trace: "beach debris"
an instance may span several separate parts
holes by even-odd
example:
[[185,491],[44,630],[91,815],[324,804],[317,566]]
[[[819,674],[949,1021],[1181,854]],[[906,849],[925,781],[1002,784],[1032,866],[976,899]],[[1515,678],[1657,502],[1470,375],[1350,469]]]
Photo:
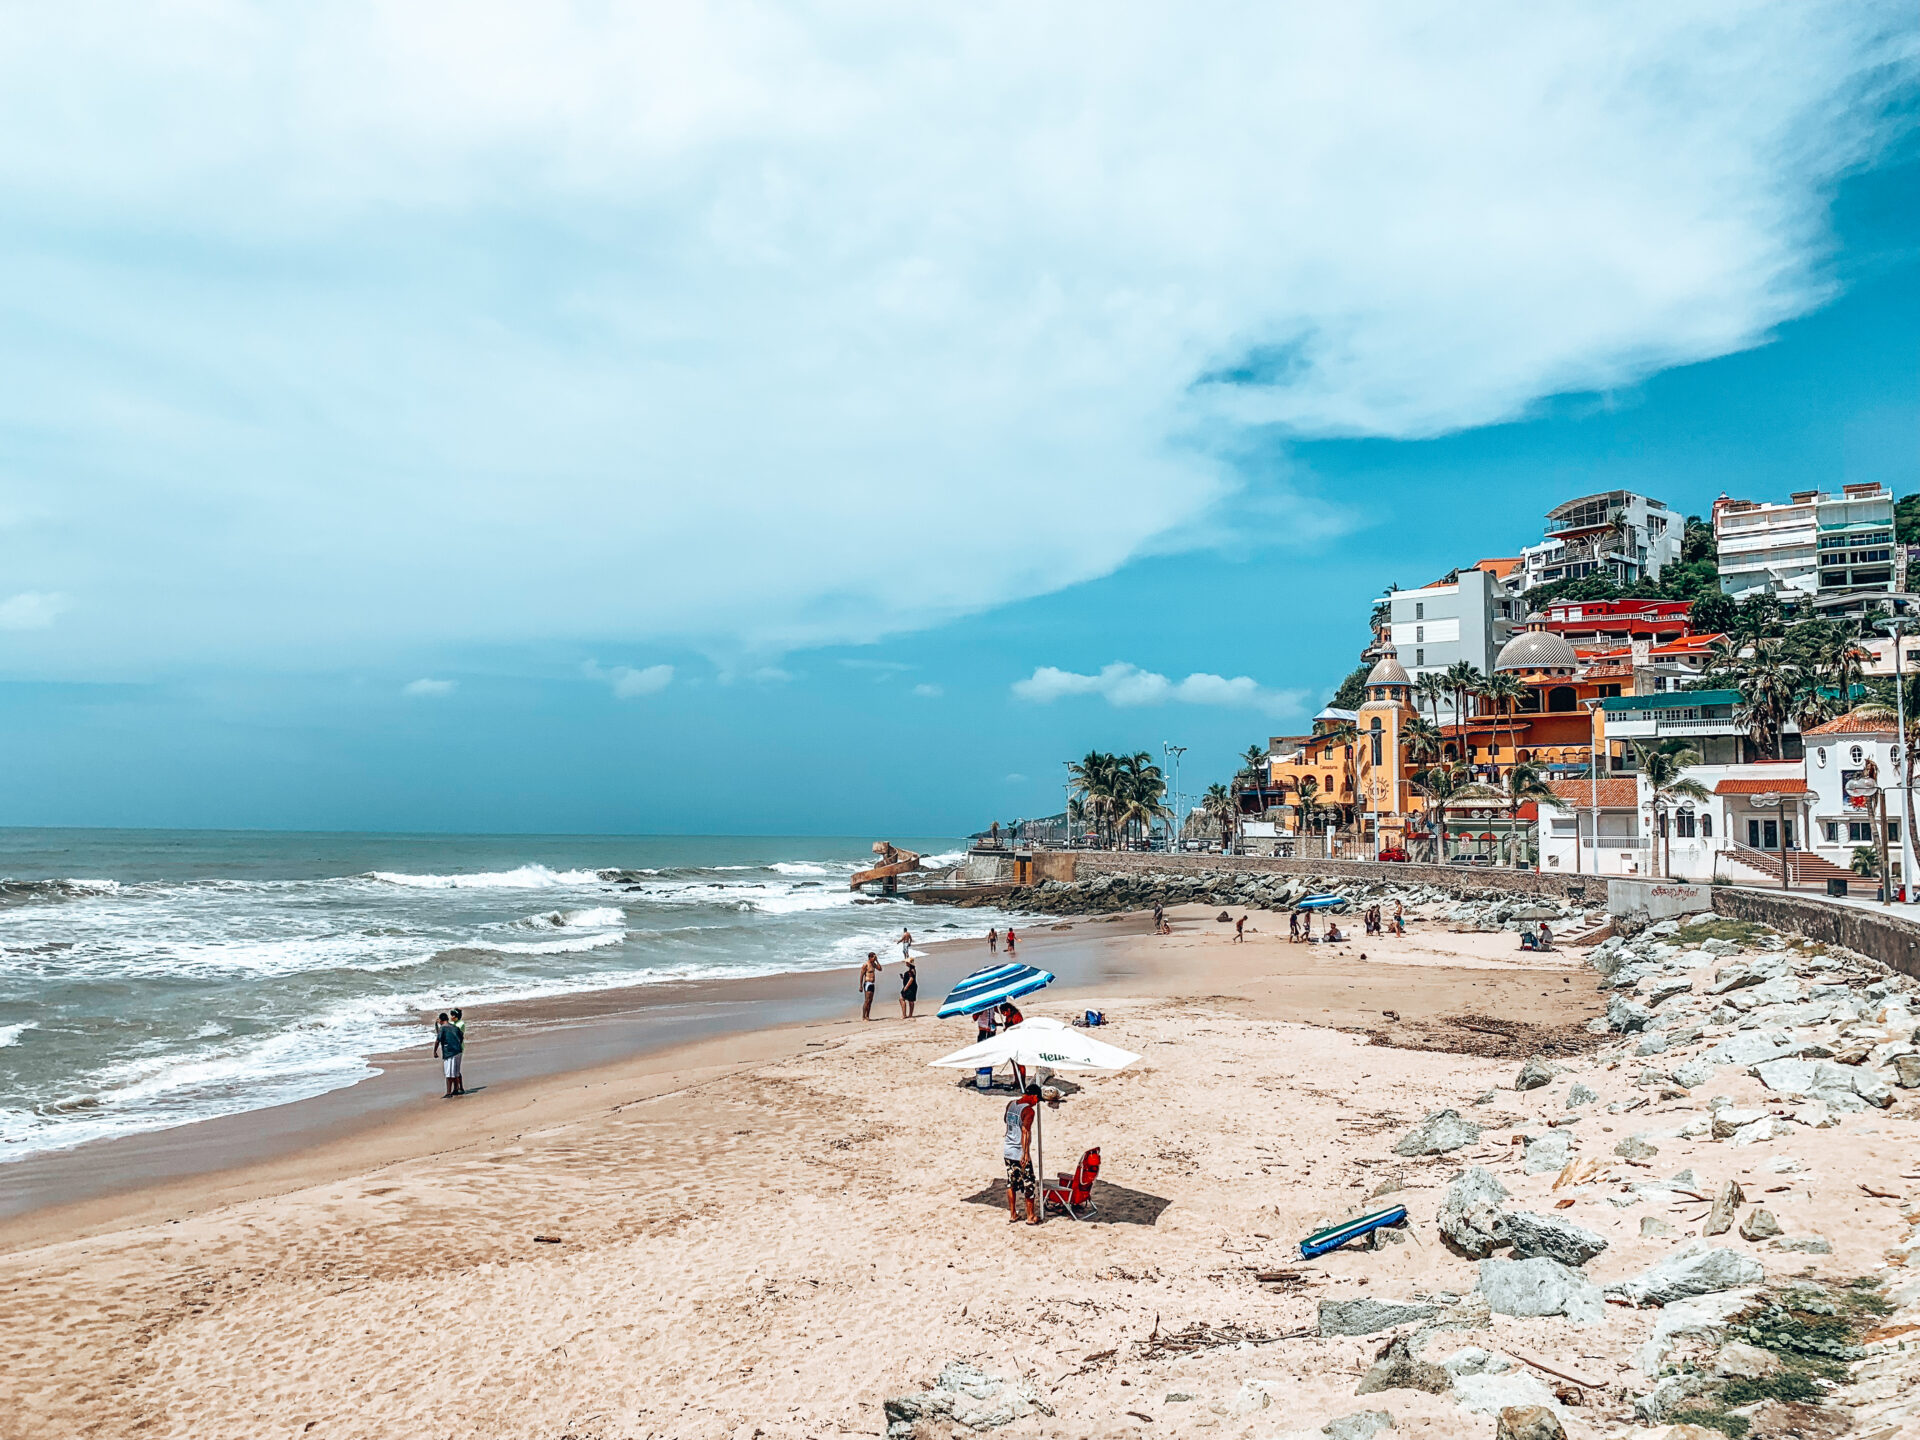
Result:
[[[1306,1329],[1276,1334],[1231,1324],[1215,1326],[1196,1321],[1179,1331],[1161,1333],[1156,1319],[1155,1329],[1141,1345],[1138,1354],[1140,1358],[1152,1360],[1172,1355],[1188,1355],[1211,1349],[1242,1345],[1261,1345],[1288,1338],[1301,1338],[1312,1332]],[[1102,1356],[1088,1358],[1106,1358],[1112,1352],[1105,1352]]]
[[1620,1298],[1636,1306],[1663,1306],[1676,1300],[1760,1284],[1765,1274],[1760,1262],[1734,1249],[1710,1246],[1704,1239],[1692,1241],[1635,1277],[1620,1281],[1607,1288],[1607,1296]]
[[1543,1256],[1520,1260],[1486,1259],[1479,1262],[1479,1288],[1493,1313],[1524,1317],[1563,1315],[1578,1324],[1592,1324],[1604,1319],[1604,1295],[1581,1272],[1552,1259]]
[[1730,1179],[1723,1182],[1715,1191],[1709,1213],[1701,1229],[1702,1236],[1724,1235],[1732,1227],[1736,1210],[1745,1200],[1744,1192],[1736,1181]]
[[553,1244],[559,1244],[563,1243],[562,1237],[551,1235],[536,1235],[532,1237],[534,1243]]
[[1494,1440],[1565,1440],[1566,1433],[1555,1410],[1545,1405],[1522,1405],[1503,1408],[1499,1413]]
[[1401,1325],[1430,1319],[1439,1312],[1439,1305],[1423,1302],[1378,1300],[1371,1297],[1351,1300],[1324,1299],[1319,1302],[1316,1329],[1321,1336],[1364,1336]]
[[1238,1416],[1249,1414],[1268,1408],[1271,1404],[1271,1396],[1263,1383],[1255,1380],[1245,1380],[1232,1401],[1216,1401],[1208,1407],[1214,1414]]
[[1443,1243],[1450,1249],[1470,1259],[1484,1259],[1507,1242],[1501,1205],[1510,1193],[1493,1172],[1482,1166],[1472,1166],[1450,1181],[1444,1192],[1436,1219]]
[[883,1405],[889,1440],[915,1440],[917,1427],[922,1420],[948,1422],[978,1431],[1002,1427],[1040,1409],[1031,1385],[1025,1381],[992,1376],[963,1361],[948,1362],[929,1391],[886,1398]]
[[1534,1055],[1523,1064],[1515,1083],[1515,1089],[1522,1092],[1543,1087],[1551,1083],[1558,1071],[1540,1055]]
[[1511,1243],[1513,1259],[1525,1259],[1543,1256],[1575,1269],[1606,1250],[1608,1242],[1602,1236],[1559,1215],[1514,1211],[1505,1215],[1505,1232]]
[[1416,1359],[1405,1336],[1395,1338],[1377,1354],[1375,1361],[1359,1383],[1356,1394],[1363,1395],[1394,1389],[1411,1389],[1437,1394],[1447,1393],[1453,1385],[1453,1376],[1439,1365]]
[[1383,1233],[1390,1227],[1402,1225],[1408,1219],[1405,1207],[1396,1205],[1336,1223],[1315,1231],[1299,1243],[1301,1259],[1311,1259],[1363,1238],[1372,1237],[1376,1249]]
[[1775,1237],[1782,1233],[1782,1227],[1769,1209],[1756,1206],[1739,1224],[1739,1235],[1750,1242]]
[[1448,1108],[1430,1114],[1404,1136],[1394,1147],[1394,1154],[1410,1157],[1451,1152],[1477,1142],[1481,1133],[1481,1126],[1462,1118],[1456,1110]]

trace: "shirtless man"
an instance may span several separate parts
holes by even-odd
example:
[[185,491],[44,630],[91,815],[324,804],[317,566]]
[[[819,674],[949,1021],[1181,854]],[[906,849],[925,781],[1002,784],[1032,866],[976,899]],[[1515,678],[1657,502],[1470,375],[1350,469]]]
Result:
[[870,1012],[877,986],[883,967],[874,952],[869,952],[861,969],[859,983],[862,995],[862,1021],[871,1020]]

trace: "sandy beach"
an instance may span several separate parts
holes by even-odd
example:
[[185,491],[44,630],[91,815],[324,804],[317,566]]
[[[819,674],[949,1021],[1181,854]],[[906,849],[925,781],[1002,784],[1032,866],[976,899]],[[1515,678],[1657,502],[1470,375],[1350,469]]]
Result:
[[[789,1437],[884,1433],[886,1397],[921,1391],[954,1360],[1019,1385],[1038,1403],[994,1434],[1073,1437],[1199,1431],[1260,1437],[1348,1412],[1381,1337],[1323,1337],[1314,1325],[1323,1298],[1466,1296],[1476,1269],[1439,1244],[1430,1221],[1442,1186],[1466,1164],[1498,1166],[1517,1204],[1552,1209],[1555,1174],[1522,1174],[1512,1135],[1566,1119],[1566,1086],[1584,1082],[1598,1099],[1576,1122],[1593,1156],[1649,1122],[1600,1109],[1650,1098],[1584,1028],[1604,1004],[1579,952],[1519,953],[1511,933],[1457,933],[1426,919],[1409,936],[1300,947],[1263,928],[1236,945],[1210,912],[1184,911],[1164,939],[1133,915],[1026,932],[1021,957],[1078,975],[1026,1008],[1064,1018],[1092,1003],[1109,1015],[1107,1038],[1144,1056],[1128,1071],[1077,1080],[1044,1121],[1050,1170],[1098,1144],[1105,1160],[1097,1221],[1010,1227],[1000,1192],[999,1121],[1009,1091],[981,1094],[926,1062],[972,1040],[966,1021],[898,1021],[890,974],[871,1024],[860,1024],[847,974],[839,1010],[582,1069],[503,1080],[461,1102],[440,1102],[434,1063],[420,1055],[389,1070],[419,1102],[362,1107],[313,1130],[300,1147],[241,1164],[29,1210],[0,1225],[9,1437],[106,1436]],[[1851,1171],[1874,1167],[1895,1196],[1914,1159],[1911,1103],[1794,1134],[1798,1174],[1768,1178],[1770,1153],[1661,1139],[1657,1169],[1739,1174],[1791,1230],[1830,1234],[1833,1254],[1765,1256],[1768,1269],[1860,1274],[1884,1263],[1902,1201],[1862,1194]],[[1596,1332],[1559,1317],[1524,1322],[1525,1344],[1621,1382],[1650,1319]],[[1610,1242],[1589,1270],[1600,1285],[1642,1269],[1670,1248],[1587,1187],[1567,1212]],[[1293,1245],[1320,1223],[1396,1201],[1415,1219],[1403,1242],[1299,1263]],[[1401,1434],[1492,1434],[1492,1420],[1440,1395],[1398,1390],[1388,1397]],[[1485,1131],[1468,1150],[1409,1158],[1393,1153],[1398,1136],[1441,1107],[1472,1117]],[[923,1013],[985,950],[966,947],[923,966]],[[1553,1089],[1514,1091],[1519,1060],[1544,1049],[1566,1073]],[[1481,1314],[1458,1324],[1460,1344],[1514,1341],[1515,1320]],[[1706,1105],[1705,1096],[1650,1105],[1652,1120]],[[1759,1084],[1723,1071],[1735,1104]],[[1275,1288],[1255,1276],[1286,1267],[1302,1278]]]

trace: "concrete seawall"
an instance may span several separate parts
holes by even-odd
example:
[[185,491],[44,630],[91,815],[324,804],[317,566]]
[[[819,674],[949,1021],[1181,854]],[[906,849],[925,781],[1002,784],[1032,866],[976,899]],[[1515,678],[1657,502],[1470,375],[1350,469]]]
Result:
[[1318,877],[1434,886],[1459,894],[1515,894],[1551,897],[1557,899],[1584,898],[1588,903],[1605,904],[1605,883],[1596,877],[1543,874],[1521,870],[1324,859],[1146,853],[1050,852],[1035,858],[1035,876],[1064,882],[1151,872],[1204,875],[1247,873]]
[[1883,914],[1858,907],[1833,904],[1811,897],[1724,886],[1713,887],[1713,911],[1729,918],[1765,924],[1823,943],[1842,946],[1882,962],[1904,975],[1920,978],[1920,924],[1894,913]]

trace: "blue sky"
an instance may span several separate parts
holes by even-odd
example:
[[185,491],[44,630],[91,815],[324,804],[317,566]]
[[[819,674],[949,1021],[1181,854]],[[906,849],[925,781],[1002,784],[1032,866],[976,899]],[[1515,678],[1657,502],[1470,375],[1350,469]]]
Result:
[[1493,8],[1426,30],[1392,7],[1214,9],[1192,24],[1092,6],[705,10],[369,4],[319,16],[244,5],[35,15],[0,62],[0,740],[0,823],[551,831],[949,833],[1058,807],[1063,760],[1089,749],[1188,745],[1182,788],[1222,778],[1245,745],[1298,727],[1356,660],[1372,595],[1538,539],[1541,512],[1567,495],[1625,485],[1699,512],[1722,490],[1759,499],[1844,480],[1920,484],[1920,156],[1913,143],[1914,50],[1900,6]]

